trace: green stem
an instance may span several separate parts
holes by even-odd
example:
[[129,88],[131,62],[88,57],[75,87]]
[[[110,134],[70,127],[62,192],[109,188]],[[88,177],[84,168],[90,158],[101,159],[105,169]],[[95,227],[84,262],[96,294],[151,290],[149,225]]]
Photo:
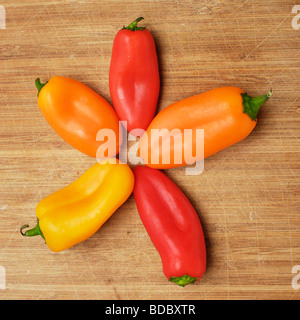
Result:
[[143,30],[146,28],[144,27],[139,27],[137,26],[138,22],[144,19],[143,17],[140,17],[138,18],[126,27],[123,28],[123,30],[130,30],[132,31]]
[[48,82],[47,82],[43,84],[41,83],[40,78],[38,78],[35,80],[35,84],[38,90],[38,96],[41,90]]
[[168,280],[171,281],[177,284],[178,285],[183,287],[191,283],[197,282],[196,281],[200,278],[195,278],[188,275],[184,275],[180,277],[172,277]]
[[247,114],[253,121],[256,120],[258,112],[260,108],[272,95],[272,88],[268,94],[259,96],[254,98],[248,95],[246,94],[248,93],[242,93],[241,95],[243,99],[243,105],[244,109],[243,112]]
[[39,226],[39,221],[37,221],[37,224],[33,229],[27,230],[24,234],[23,229],[28,228],[29,228],[29,225],[23,225],[20,229],[20,233],[24,236],[31,237],[39,235],[42,236],[43,239],[45,239],[43,234]]

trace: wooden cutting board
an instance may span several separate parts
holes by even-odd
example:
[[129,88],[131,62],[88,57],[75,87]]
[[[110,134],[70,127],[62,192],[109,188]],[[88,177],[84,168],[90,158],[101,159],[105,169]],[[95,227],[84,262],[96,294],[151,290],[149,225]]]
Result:
[[[254,0],[242,1],[209,0],[203,1],[189,0],[181,1],[161,0],[103,1],[1,0],[0,4],[6,8],[6,29],[0,29],[0,263],[6,274],[4,285],[0,289],[0,299],[258,299],[300,299],[300,291],[292,287],[292,267],[300,265],[300,214],[299,210],[300,140],[300,29],[295,30],[292,26],[294,0]],[[108,76],[113,39],[116,32],[139,16],[145,16],[143,24],[152,32],[156,42],[160,66],[162,88],[158,106],[158,111],[175,101],[221,86],[238,86],[252,95],[264,94],[273,89],[273,98],[261,109],[257,126],[247,139],[205,160],[205,170],[200,176],[186,176],[184,168],[167,170],[166,174],[180,186],[196,208],[204,228],[208,253],[207,273],[199,283],[182,288],[168,282],[163,274],[160,259],[141,222],[132,196],[92,238],[62,253],[52,253],[41,238],[23,238],[19,232],[20,226],[27,223],[35,225],[35,207],[41,199],[72,182],[91,166],[95,160],[70,147],[52,130],[38,109],[34,81],[39,76],[43,82],[55,75],[69,76],[85,83],[111,102],[108,84]]]

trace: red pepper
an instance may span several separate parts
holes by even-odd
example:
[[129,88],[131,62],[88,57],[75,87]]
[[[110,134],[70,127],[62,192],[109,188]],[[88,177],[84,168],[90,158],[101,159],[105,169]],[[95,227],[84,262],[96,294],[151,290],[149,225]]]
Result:
[[154,245],[158,251],[162,261],[164,274],[170,280],[181,286],[185,286],[198,280],[203,276],[206,268],[206,252],[205,241],[201,224],[198,216],[195,210],[187,198],[174,182],[171,181],[165,174],[158,170],[152,168],[138,166],[134,168],[135,179],[134,196],[139,214],[144,225]]
[[[151,34],[146,28],[137,26],[138,22],[144,18],[140,17],[127,27],[125,27],[116,34],[113,45],[109,78],[109,84],[112,101],[115,109],[121,121],[127,121],[127,129],[129,133],[133,129],[141,129],[146,130],[155,114],[160,88],[160,82],[157,56],[154,39]],[[137,132],[132,132],[133,135],[138,136],[144,133],[140,130]]]

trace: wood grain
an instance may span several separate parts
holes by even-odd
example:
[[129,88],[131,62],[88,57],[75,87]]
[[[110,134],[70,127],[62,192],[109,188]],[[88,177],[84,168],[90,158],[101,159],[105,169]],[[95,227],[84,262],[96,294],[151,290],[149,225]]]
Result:
[[[299,160],[300,116],[300,31],[292,28],[292,8],[297,2],[288,0],[204,1],[188,0],[182,1],[160,0],[100,1],[2,0],[0,4],[6,8],[7,22],[6,29],[0,31],[0,263],[6,269],[6,290],[0,290],[0,299],[264,299],[299,299],[300,291],[292,289],[292,267],[300,264]],[[141,15],[145,17],[143,24],[153,33],[158,49],[162,87],[158,111],[177,100],[221,86],[231,85],[240,87],[253,95],[263,94],[273,87],[274,96],[261,110],[257,127],[247,139],[205,160],[205,172],[199,176],[185,176],[184,167],[165,171],[183,190],[196,208],[203,224],[208,247],[208,269],[200,283],[182,288],[168,282],[163,275],[159,256],[148,237],[141,222],[132,196],[93,237],[67,251],[57,254],[51,252],[41,238],[23,239],[18,228],[25,223],[35,224],[35,206],[42,198],[70,183],[96,162],[67,145],[48,125],[37,107],[34,80],[39,76],[44,82],[54,75],[69,76],[87,84],[111,102],[108,85],[108,75],[113,38],[119,29]]]

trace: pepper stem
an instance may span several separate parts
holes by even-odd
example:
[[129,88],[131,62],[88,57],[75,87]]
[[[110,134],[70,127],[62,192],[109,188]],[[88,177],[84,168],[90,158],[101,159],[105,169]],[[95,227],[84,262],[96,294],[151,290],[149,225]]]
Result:
[[43,84],[41,83],[40,78],[38,78],[35,80],[35,84],[38,90],[38,96],[41,90],[48,82],[47,82]]
[[144,27],[139,27],[137,26],[138,22],[144,19],[143,17],[140,17],[138,18],[126,27],[123,27],[123,30],[130,30],[132,31],[143,30],[146,28]]
[[45,238],[39,226],[39,221],[37,221],[37,225],[32,229],[28,230],[24,233],[23,231],[25,228],[29,228],[29,225],[24,225],[20,228],[20,232],[22,235],[23,236],[31,237],[39,235],[44,239],[45,239]]
[[168,280],[171,281],[182,287],[183,287],[191,283],[192,283],[196,282],[199,278],[192,277],[188,275],[184,275],[180,277],[173,277],[173,276]]
[[272,95],[272,88],[269,93],[265,95],[263,95],[256,97],[252,97],[250,96],[246,93],[242,93],[241,95],[243,99],[243,105],[244,109],[243,112],[250,116],[251,120],[254,121],[256,120],[258,112],[260,108]]

